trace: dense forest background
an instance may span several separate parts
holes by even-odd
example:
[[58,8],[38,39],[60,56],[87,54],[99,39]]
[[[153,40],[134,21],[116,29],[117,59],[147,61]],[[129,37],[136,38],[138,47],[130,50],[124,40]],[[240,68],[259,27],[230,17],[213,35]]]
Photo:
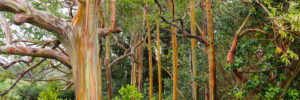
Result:
[[[300,96],[300,79],[299,75],[300,67],[299,57],[300,53],[300,2],[296,0],[115,0],[103,0],[100,9],[99,25],[94,25],[103,28],[115,24],[116,30],[99,35],[99,40],[93,40],[99,42],[99,59],[102,73],[97,77],[101,77],[102,99],[127,100],[149,100],[149,97],[153,100],[174,100],[174,90],[179,100],[206,100],[210,99],[225,100],[251,99],[284,100],[298,100]],[[21,53],[13,53],[6,46],[42,48],[53,50],[67,57],[71,54],[64,42],[50,29],[34,22],[29,19],[23,25],[13,20],[17,17],[14,12],[7,12],[6,2],[11,2],[6,0],[0,0],[1,19],[0,38],[0,63],[0,99],[7,100],[20,100],[25,99],[34,100],[75,99],[76,95],[72,70],[64,59],[39,56]],[[72,22],[78,15],[79,7],[75,0],[15,0],[21,1],[36,9],[53,15],[66,22]],[[115,12],[112,8],[111,1],[115,2]],[[178,82],[178,86],[174,88],[174,83]],[[215,79],[208,75],[214,75]],[[115,17],[115,22],[111,18]],[[216,86],[211,86],[213,82]]]

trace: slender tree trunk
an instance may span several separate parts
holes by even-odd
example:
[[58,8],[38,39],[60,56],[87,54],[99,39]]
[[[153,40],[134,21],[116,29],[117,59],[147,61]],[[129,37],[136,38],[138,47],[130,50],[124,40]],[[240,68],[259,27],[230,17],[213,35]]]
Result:
[[178,60],[177,62],[178,55],[177,50],[178,52],[177,45],[176,32],[176,28],[174,27],[172,27],[172,40],[173,56],[173,100],[177,100],[177,95],[178,79]]
[[106,74],[107,84],[108,94],[109,100],[112,100],[113,96],[112,87],[112,80],[111,73],[110,58],[110,37],[108,34],[106,37],[106,57],[105,59],[106,65],[105,69],[106,67]]
[[160,40],[159,33],[160,35],[159,24],[159,13],[157,13],[156,20],[157,25],[156,23],[157,40],[157,50],[158,64],[158,77],[159,91],[159,100],[162,100],[162,85],[161,70],[161,64],[160,49]]
[[[137,69],[137,63],[135,62],[135,58],[133,58],[136,57],[137,57],[137,51],[134,50],[130,52],[133,54],[134,54],[134,57],[133,57],[131,57],[132,62],[131,77],[131,84],[134,86],[136,86],[137,81],[137,77],[136,73]],[[133,32],[132,36],[133,34],[133,42],[132,47],[135,47],[137,45],[138,35],[137,37],[137,32]]]
[[[173,100],[177,100],[178,98],[177,99],[178,95],[177,97],[178,91],[177,93],[178,81],[178,60],[177,62],[178,54],[177,44],[176,33],[176,28],[175,26],[171,26],[171,38],[173,39],[171,39],[173,55],[172,54],[173,62]],[[169,10],[170,11],[172,15],[172,18],[174,21],[175,17],[175,1],[172,1],[172,4],[170,0],[166,0]]]
[[[143,45],[144,43],[141,44],[142,46],[139,46],[138,51],[139,58],[138,61],[139,62],[138,65],[138,91],[142,93],[142,86],[143,72]],[[139,40],[138,38],[139,42],[142,41],[143,35],[141,32],[139,35]]]
[[[192,47],[191,45],[192,51],[192,70],[193,76],[191,77],[196,77],[198,74],[197,68],[196,53],[196,44],[197,46],[196,41],[197,43],[196,39],[192,38],[191,41]],[[196,35],[196,27],[195,23],[196,25],[195,16],[195,0],[191,0],[190,4],[191,6],[190,18],[192,19],[190,19],[191,23],[190,21],[191,25],[191,31],[192,35]],[[196,82],[194,79],[192,87],[193,89],[192,94],[193,92],[193,100],[198,100],[198,87]]]
[[152,61],[152,55],[151,44],[151,40],[150,29],[151,31],[150,27],[149,22],[147,18],[147,4],[146,2],[145,13],[145,17],[147,30],[148,40],[148,55],[149,59],[148,57],[149,61],[149,86],[150,84],[149,89],[149,96],[150,100],[152,99],[153,95],[153,76]]
[[79,4],[78,5],[79,9],[77,14],[72,23],[74,27],[74,35],[69,37],[70,42],[68,46],[68,49],[70,53],[71,63],[73,70],[73,76],[75,85],[76,97],[77,100],[97,100],[101,99],[101,72],[99,64],[99,45],[98,41],[94,41],[98,39],[97,26],[99,23],[99,21],[94,21],[95,19],[99,19],[100,11],[100,7],[101,3],[100,0],[80,0]]
[[216,85],[215,84],[216,77],[215,72],[216,72],[215,65],[215,59],[214,42],[214,37],[213,22],[213,18],[212,14],[211,7],[209,0],[206,0],[206,4],[207,20],[207,33],[208,37],[207,41],[208,47],[207,53],[208,53],[209,71],[209,100],[215,100],[216,98],[215,99],[216,94],[215,94],[216,92],[216,88],[215,90]]

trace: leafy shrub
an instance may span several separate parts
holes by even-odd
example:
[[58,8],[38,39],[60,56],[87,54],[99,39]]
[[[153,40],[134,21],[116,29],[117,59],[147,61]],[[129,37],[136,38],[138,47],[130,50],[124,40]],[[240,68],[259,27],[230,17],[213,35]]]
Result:
[[23,85],[25,86],[21,88],[23,89],[19,89],[17,90],[18,94],[22,97],[22,99],[34,100],[38,100],[38,99],[40,92],[42,92],[45,88],[42,87],[41,84],[34,83],[29,85]]
[[133,87],[135,86],[130,85],[126,85],[126,87],[122,86],[120,90],[119,91],[120,94],[122,99],[118,98],[120,97],[115,97],[114,100],[132,100],[132,99],[136,100],[140,100],[144,97],[143,96],[142,94],[138,92],[137,88]]
[[39,94],[39,96],[38,100],[70,100],[68,99],[63,99],[59,98],[59,94],[60,96],[61,94],[60,90],[59,92],[60,88],[61,87],[55,87],[57,86],[57,82],[50,82],[50,83],[47,89],[43,91]]

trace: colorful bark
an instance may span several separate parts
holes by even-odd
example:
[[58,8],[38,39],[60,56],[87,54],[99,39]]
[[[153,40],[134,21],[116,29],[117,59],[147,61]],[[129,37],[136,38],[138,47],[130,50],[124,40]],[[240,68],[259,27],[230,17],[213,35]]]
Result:
[[208,55],[209,69],[209,100],[215,100],[216,94],[216,85],[215,80],[216,82],[216,76],[215,71],[216,73],[215,64],[215,57],[214,42],[214,38],[213,21],[213,17],[211,9],[211,5],[209,0],[206,0],[206,11],[207,17],[206,15],[207,21],[207,42],[208,46],[207,51]]
[[99,76],[101,73],[99,69],[99,55],[99,42],[94,40],[98,40],[98,31],[97,26],[99,23],[98,18],[99,20],[101,0],[82,0],[78,2],[78,12],[76,16],[74,17],[73,22],[74,30],[73,34],[69,37],[69,42],[68,49],[70,52],[71,63],[73,68],[73,76],[75,85],[76,97],[77,100],[97,100],[101,99],[100,89],[101,85],[101,76]]

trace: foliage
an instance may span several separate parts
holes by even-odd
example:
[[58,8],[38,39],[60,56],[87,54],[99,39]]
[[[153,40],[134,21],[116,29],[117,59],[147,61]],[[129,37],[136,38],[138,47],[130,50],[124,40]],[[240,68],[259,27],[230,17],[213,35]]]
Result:
[[122,86],[120,90],[119,89],[119,94],[120,94],[122,99],[118,98],[120,97],[115,97],[114,100],[134,100],[132,99],[136,100],[140,100],[144,97],[143,96],[142,94],[138,92],[137,88],[133,87],[135,86],[130,85],[126,85],[126,87]]
[[50,82],[49,85],[46,90],[42,91],[39,95],[38,100],[70,100],[68,99],[62,99],[58,97],[61,95],[60,89],[62,89],[56,85],[58,85],[58,83],[54,81],[55,82]]

